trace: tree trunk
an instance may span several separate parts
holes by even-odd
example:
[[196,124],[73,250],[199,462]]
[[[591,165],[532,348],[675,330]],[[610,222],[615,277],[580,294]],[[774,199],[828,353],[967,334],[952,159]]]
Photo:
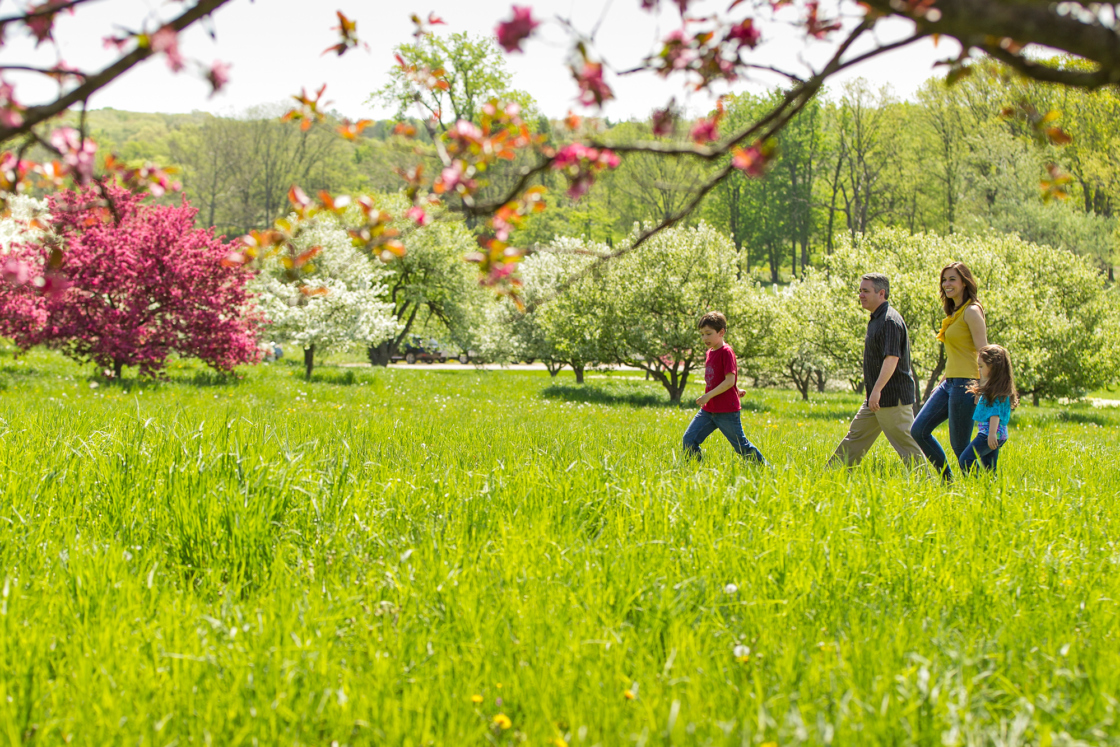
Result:
[[114,359],[114,377],[117,381],[121,380],[123,372],[123,361],[119,359]]
[[385,341],[375,346],[369,346],[368,350],[368,354],[371,365],[376,366],[388,366],[391,361],[393,350],[389,341]]
[[585,368],[583,364],[579,364],[571,363],[575,376],[575,380],[577,384],[584,384],[584,372]]
[[1036,389],[1032,394],[1032,403],[1034,407],[1038,407],[1040,404],[1040,398],[1039,393]]
[[311,346],[304,349],[304,356],[305,374],[306,380],[310,380],[314,364],[314,345]]
[[816,379],[817,389],[818,393],[825,394],[827,381],[828,377],[824,371],[817,369],[814,375]]
[[544,360],[547,369],[550,374],[550,377],[555,378],[563,367],[563,362],[559,362],[548,359]]

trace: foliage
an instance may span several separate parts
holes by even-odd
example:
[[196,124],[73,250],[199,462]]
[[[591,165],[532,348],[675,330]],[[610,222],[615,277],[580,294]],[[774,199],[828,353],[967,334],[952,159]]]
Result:
[[383,299],[389,287],[384,283],[389,273],[354,247],[346,230],[332,216],[324,215],[309,224],[299,237],[296,258],[280,254],[267,255],[262,262],[260,272],[251,285],[268,320],[268,333],[275,338],[294,341],[305,351],[306,375],[310,378],[315,355],[341,351],[359,344],[370,345],[379,343],[393,336],[399,325],[392,313],[392,305]]
[[34,275],[27,284],[0,287],[3,331],[24,348],[45,343],[78,360],[91,361],[121,377],[123,366],[137,366],[141,374],[152,375],[161,370],[170,354],[198,358],[222,372],[258,358],[256,339],[260,319],[247,289],[248,274],[227,264],[230,247],[207,230],[193,228],[196,211],[185,203],[177,207],[142,204],[142,196],[111,189],[112,210],[105,206],[99,190],[59,193],[48,198],[51,234],[37,242],[12,246]]
[[409,201],[401,194],[382,194],[373,198],[377,208],[402,217],[392,223],[406,252],[384,265],[384,280],[391,313],[397,324],[395,333],[370,350],[371,361],[384,366],[419,326],[431,334],[447,335],[452,343],[466,351],[474,345],[474,330],[480,325],[487,294],[479,285],[477,276],[463,260],[464,255],[476,247],[473,237],[460,218],[441,208],[435,208],[425,215],[423,228],[406,216]]
[[544,361],[554,376],[564,364],[571,367],[579,384],[583,382],[585,368],[603,359],[604,353],[600,340],[611,319],[605,315],[607,290],[603,275],[604,269],[596,259],[609,251],[605,245],[587,244],[584,240],[571,237],[557,237],[550,247],[527,258],[523,263],[521,273],[523,280],[522,298],[528,310],[519,309],[506,298],[489,312],[483,339],[484,355],[489,359],[507,361],[534,359]]
[[612,261],[606,276],[605,308],[601,318],[608,320],[601,329],[603,350],[609,359],[646,370],[665,387],[674,403],[680,401],[691,374],[697,369],[703,370],[705,352],[700,344],[696,324],[705,312],[713,310],[725,311],[735,304],[737,288],[735,248],[727,237],[705,223],[693,228],[672,228],[656,235],[644,246]]
[[851,313],[857,306],[854,294],[862,274],[873,271],[886,273],[891,279],[890,301],[906,321],[910,334],[913,367],[920,397],[926,396],[941,377],[945,362],[944,350],[935,338],[944,314],[938,295],[937,277],[947,261],[964,261],[977,279],[987,322],[989,341],[1006,346],[1011,354],[1020,391],[1040,397],[1077,396],[1114,380],[1119,371],[1115,291],[1106,291],[1103,278],[1091,262],[1064,250],[1028,243],[1012,235],[914,235],[891,229],[860,236],[855,243],[844,237],[826,263],[827,280],[821,276],[801,286],[791,286],[790,296],[806,295],[809,305],[828,326],[809,325],[807,339],[816,339],[815,352],[831,360],[831,369],[839,375],[853,376],[858,368],[854,348],[826,349],[827,340],[861,342],[867,315]]

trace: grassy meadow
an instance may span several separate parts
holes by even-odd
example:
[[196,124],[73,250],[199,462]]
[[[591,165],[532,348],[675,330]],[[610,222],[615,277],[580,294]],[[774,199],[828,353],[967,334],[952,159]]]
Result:
[[260,745],[1027,745],[1120,744],[1120,409],[1023,406],[1014,417],[999,476],[963,479],[950,487],[906,475],[885,441],[851,474],[822,467],[859,403],[853,394],[823,394],[807,405],[789,391],[751,391],[743,414],[746,434],[776,466],[770,470],[740,463],[718,434],[708,441],[704,465],[681,462],[678,441],[694,410],[670,407],[657,384],[617,374],[574,385],[570,374],[323,367],[307,384],[294,361],[247,370],[242,379],[222,379],[193,366],[175,367],[166,380],[108,384],[48,352],[0,356],[0,738],[3,744]]

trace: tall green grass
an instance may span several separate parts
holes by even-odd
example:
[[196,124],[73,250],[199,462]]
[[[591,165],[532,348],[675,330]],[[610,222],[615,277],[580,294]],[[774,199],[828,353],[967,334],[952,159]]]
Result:
[[776,466],[769,470],[740,463],[716,434],[701,466],[681,461],[678,441],[694,410],[663,406],[660,386],[634,378],[596,379],[579,388],[569,378],[514,372],[324,369],[308,384],[284,364],[248,371],[244,379],[216,380],[186,366],[164,381],[91,386],[85,372],[46,353],[0,361],[0,733],[8,744],[552,744],[1120,745],[1120,573],[1120,412],[1076,407],[1019,410],[997,476],[961,480],[950,488],[907,476],[885,442],[852,474],[822,467],[859,403],[851,395],[827,395],[806,406],[791,392],[751,391],[744,414],[746,433]]

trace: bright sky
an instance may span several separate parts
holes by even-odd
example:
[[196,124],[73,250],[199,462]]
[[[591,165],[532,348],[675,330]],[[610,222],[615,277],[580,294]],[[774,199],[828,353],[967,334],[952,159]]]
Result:
[[[411,40],[410,13],[435,13],[449,24],[438,29],[492,36],[496,22],[510,15],[511,0],[427,0],[398,4],[369,0],[232,0],[214,14],[214,41],[198,23],[185,33],[180,46],[186,56],[207,63],[218,60],[232,64],[232,81],[222,93],[210,99],[208,87],[196,74],[172,74],[162,58],[143,63],[94,96],[90,107],[155,112],[188,112],[197,109],[227,114],[260,104],[285,101],[302,87],[312,91],[325,82],[335,110],[350,118],[390,116],[391,112],[366,101],[386,80],[394,46]],[[566,47],[558,18],[569,20],[587,34],[600,22],[597,47],[616,70],[634,66],[655,47],[655,42],[681,24],[675,5],[669,0],[658,17],[642,11],[638,0],[523,0],[519,4],[532,5],[536,17],[549,21],[535,38],[522,45],[527,53],[508,57],[513,86],[530,92],[546,115],[558,118],[574,108],[575,86],[565,65]],[[168,18],[181,11],[182,3],[153,0],[101,0],[60,19],[56,32],[65,62],[83,69],[99,68],[114,59],[100,41],[121,25],[137,28],[157,17]],[[939,49],[926,40],[858,66],[836,80],[863,76],[876,86],[890,85],[896,95],[906,99],[935,72],[933,62],[958,54],[958,44],[943,41]],[[648,76],[607,77],[618,97],[603,112],[614,119],[645,116],[685,86]],[[764,41],[751,61],[804,73],[806,62],[819,67],[831,51],[823,42],[807,49],[788,24],[764,25]],[[336,9],[357,20],[359,36],[370,45],[370,52],[353,51],[341,58],[320,53],[335,42]],[[55,52],[45,46],[36,52],[31,41],[10,32],[0,58],[6,64],[54,64]],[[41,102],[57,90],[53,83],[10,72],[6,78],[16,85],[16,98],[25,104]],[[881,41],[892,41],[908,34],[908,22],[881,22],[875,33]],[[760,91],[778,82],[774,77],[737,84],[733,91]],[[723,10],[728,0],[695,2],[702,13]],[[687,102],[692,114],[709,110],[712,100],[698,97]],[[842,9],[849,20],[857,15],[854,5],[845,0]]]

